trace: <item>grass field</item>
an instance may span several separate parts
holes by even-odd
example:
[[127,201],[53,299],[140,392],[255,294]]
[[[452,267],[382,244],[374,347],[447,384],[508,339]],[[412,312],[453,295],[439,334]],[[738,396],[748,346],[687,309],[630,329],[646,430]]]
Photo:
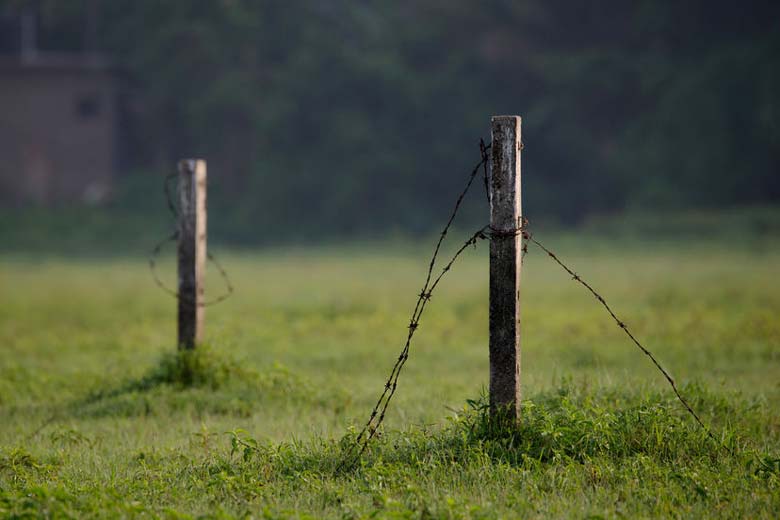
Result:
[[[517,431],[490,429],[481,413],[487,374],[487,267],[484,246],[465,255],[434,297],[422,322],[381,435],[353,471],[335,471],[342,454],[367,416],[402,345],[412,305],[425,277],[426,248],[397,245],[222,254],[237,289],[233,298],[206,311],[208,348],[189,361],[194,379],[182,378],[180,360],[174,357],[175,302],[152,284],[143,258],[71,259],[4,255],[0,265],[0,517],[112,517],[491,518],[780,517],[780,244],[768,239],[760,244],[686,243],[619,248],[609,243],[584,243],[552,237],[546,241],[598,289],[680,383],[686,396],[732,454],[709,440],[684,411],[648,360],[632,346],[593,299],[536,250],[528,254],[522,279],[524,420]],[[171,258],[161,265],[168,283],[174,280]],[[218,279],[211,270],[209,292],[219,293]]]

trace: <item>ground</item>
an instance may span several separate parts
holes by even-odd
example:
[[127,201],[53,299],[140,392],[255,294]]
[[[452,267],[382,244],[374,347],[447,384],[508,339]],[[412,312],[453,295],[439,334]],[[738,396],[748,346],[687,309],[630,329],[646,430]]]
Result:
[[[651,362],[633,346],[588,293],[535,249],[527,256],[522,279],[522,350],[523,416],[519,429],[498,428],[486,422],[483,412],[487,376],[487,263],[484,244],[467,252],[435,293],[418,332],[380,437],[353,468],[339,465],[367,417],[402,346],[412,306],[424,280],[429,239],[424,244],[386,243],[221,254],[237,289],[232,299],[206,310],[206,346],[187,358],[175,356],[175,301],[152,284],[143,257],[47,257],[6,254],[0,258],[0,517],[259,517],[504,518],[723,517],[778,518],[780,509],[780,249],[775,242],[615,242],[539,235],[607,298],[618,314],[669,370],[719,442],[713,442],[683,409]],[[167,257],[160,266],[167,283],[173,283],[173,262]],[[212,268],[208,291],[214,296],[222,290]]]

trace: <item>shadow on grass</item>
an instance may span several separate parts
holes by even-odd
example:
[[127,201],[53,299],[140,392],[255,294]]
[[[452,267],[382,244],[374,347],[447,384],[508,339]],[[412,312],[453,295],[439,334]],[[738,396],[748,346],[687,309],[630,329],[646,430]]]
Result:
[[258,371],[224,355],[207,346],[202,346],[194,350],[180,351],[164,355],[156,365],[140,378],[127,381],[115,387],[96,391],[63,407],[64,414],[59,414],[57,420],[66,415],[82,418],[160,416],[180,413],[228,415],[248,417],[260,408],[270,406],[333,407],[347,399],[344,395],[324,395],[304,379],[278,364],[264,371]]

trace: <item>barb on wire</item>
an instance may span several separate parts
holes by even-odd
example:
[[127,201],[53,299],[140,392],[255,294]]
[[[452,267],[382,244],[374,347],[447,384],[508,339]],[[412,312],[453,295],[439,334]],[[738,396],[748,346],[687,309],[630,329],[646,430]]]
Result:
[[[178,292],[166,286],[157,273],[157,259],[165,245],[169,242],[178,240],[180,231],[176,230],[156,244],[149,256],[148,263],[153,280],[158,287],[168,294],[177,299],[180,297]],[[222,280],[225,287],[225,292],[218,297],[211,300],[200,302],[196,305],[200,307],[205,307],[215,305],[222,302],[230,297],[234,292],[234,287],[225,269],[213,254],[207,250],[207,258],[216,268]],[[171,185],[178,177],[175,172],[166,176],[163,185],[164,192],[167,206],[175,220],[179,218],[179,211],[172,195]]]
[[[698,424],[714,442],[731,454],[734,453],[723,442],[719,441],[680,392],[674,380],[670,374],[660,363],[650,350],[640,343],[625,323],[615,313],[603,297],[585,280],[568,266],[563,263],[559,257],[539,241],[526,229],[523,233],[523,237],[545,252],[548,256],[570,275],[572,279],[588,290],[606,310],[620,329],[626,334],[638,349],[648,357],[664,377],[672,389],[679,401]],[[523,227],[527,228],[527,220],[523,219]]]
[[490,195],[489,178],[490,175],[489,170],[489,162],[487,154],[487,150],[489,149],[489,145],[485,145],[484,140],[480,138],[480,154],[482,159],[483,175],[483,181],[487,203],[490,207],[491,199]]
[[367,421],[350,447],[338,468],[343,469],[350,467],[360,459],[383,422],[390,402],[396,391],[400,374],[408,358],[413,337],[419,326],[420,320],[427,305],[430,301],[435,289],[460,255],[471,245],[475,245],[478,240],[486,238],[486,226],[479,229],[466,240],[443,267],[435,278],[433,274],[441,247],[458,213],[464,199],[471,187],[481,167],[485,165],[488,160],[487,151],[491,145],[486,145],[480,140],[481,159],[472,169],[465,187],[458,197],[448,220],[439,236],[430,261],[425,281],[419,294],[409,322],[406,340],[385,384],[384,388]]
[[178,208],[174,202],[171,192],[171,187],[172,181],[175,181],[178,177],[177,173],[174,172],[167,175],[164,181],[163,187],[167,205],[168,208],[175,220],[179,218],[179,212]]
[[149,257],[148,261],[151,274],[156,285],[165,292],[176,298],[179,297],[178,292],[171,289],[165,285],[158,275],[156,267],[156,260],[165,245],[169,242],[176,241],[178,238],[178,231],[174,231],[172,234],[166,237],[156,244]]
[[201,306],[211,306],[220,303],[230,297],[234,293],[234,288],[228,275],[225,269],[217,259],[211,252],[207,252],[207,259],[215,266],[221,277],[225,286],[225,292],[217,298],[200,303]]

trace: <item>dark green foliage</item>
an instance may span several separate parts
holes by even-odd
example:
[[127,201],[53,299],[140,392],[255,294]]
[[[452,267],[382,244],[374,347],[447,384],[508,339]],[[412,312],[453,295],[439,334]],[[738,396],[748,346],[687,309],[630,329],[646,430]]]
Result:
[[[572,223],[592,214],[639,208],[661,210],[775,203],[780,196],[780,121],[779,8],[776,2],[693,1],[665,4],[654,2],[482,1],[327,2],[164,2],[152,0],[115,0],[99,3],[98,47],[115,58],[132,100],[123,144],[129,168],[168,172],[178,157],[200,155],[210,160],[213,234],[233,242],[295,241],[308,237],[376,234],[378,230],[430,231],[446,209],[469,167],[478,160],[477,140],[488,135],[490,114],[523,114],[525,144],[524,209],[533,221],[543,218]],[[48,49],[81,48],[85,2],[4,0],[0,5],[42,5],[42,45]],[[162,204],[140,185],[158,186],[158,174],[140,182],[134,173],[125,180],[128,192],[115,201],[116,209],[132,207],[145,212]],[[475,225],[484,224],[486,209],[474,206],[466,209]],[[281,228],[296,233],[279,237],[274,231]]]

